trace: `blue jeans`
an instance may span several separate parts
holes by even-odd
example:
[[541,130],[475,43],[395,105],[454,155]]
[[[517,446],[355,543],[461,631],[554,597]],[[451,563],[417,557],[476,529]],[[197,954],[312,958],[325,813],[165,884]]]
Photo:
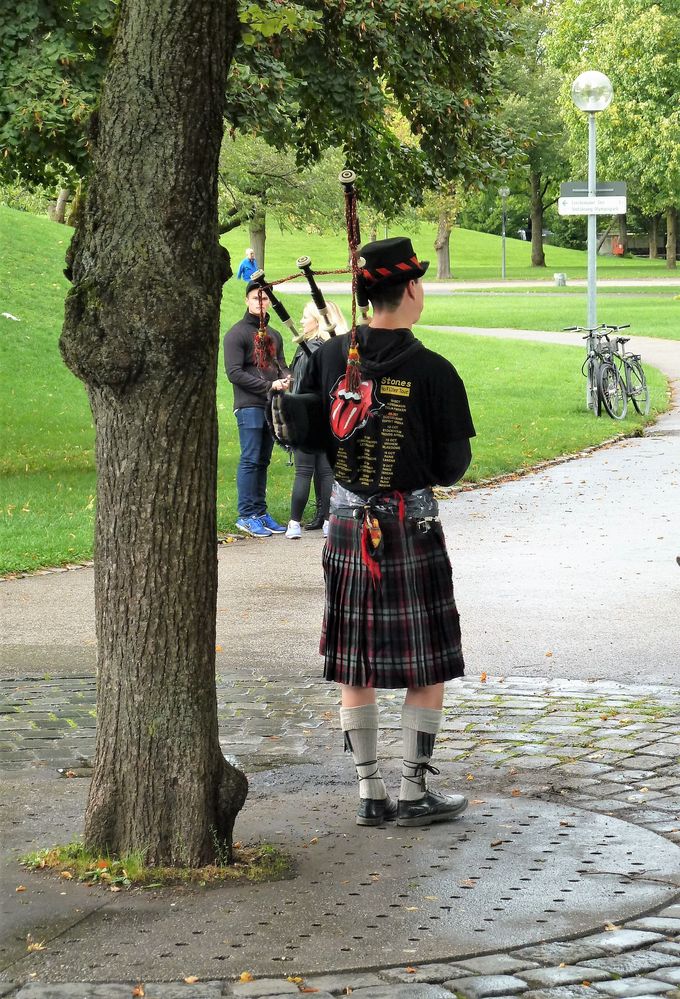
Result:
[[266,499],[267,471],[270,461],[274,442],[265,421],[264,410],[259,407],[245,407],[238,409],[235,413],[238,428],[241,453],[237,471],[238,510],[239,518],[258,517],[263,515],[267,512]]

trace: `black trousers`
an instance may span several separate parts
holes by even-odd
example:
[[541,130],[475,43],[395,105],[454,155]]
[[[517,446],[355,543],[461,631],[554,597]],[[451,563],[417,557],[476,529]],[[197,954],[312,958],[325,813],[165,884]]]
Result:
[[316,496],[319,512],[324,519],[328,519],[331,492],[334,479],[331,467],[325,455],[321,454],[309,454],[299,450],[294,450],[295,474],[291,499],[291,519],[300,522],[305,508],[308,501],[312,478],[314,478]]

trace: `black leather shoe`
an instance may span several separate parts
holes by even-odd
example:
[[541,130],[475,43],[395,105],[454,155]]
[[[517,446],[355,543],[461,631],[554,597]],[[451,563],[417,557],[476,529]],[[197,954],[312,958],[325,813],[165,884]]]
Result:
[[383,799],[361,799],[357,813],[356,824],[363,826],[378,826],[382,824],[386,821],[394,821],[397,816],[397,803],[388,796]]
[[463,813],[468,805],[468,799],[461,795],[449,795],[427,790],[422,798],[414,800],[398,800],[396,823],[399,826],[425,826],[433,823],[455,819]]
[[310,522],[304,525],[304,529],[309,531],[312,530],[318,530],[322,528],[325,519],[323,515],[317,512],[313,518]]

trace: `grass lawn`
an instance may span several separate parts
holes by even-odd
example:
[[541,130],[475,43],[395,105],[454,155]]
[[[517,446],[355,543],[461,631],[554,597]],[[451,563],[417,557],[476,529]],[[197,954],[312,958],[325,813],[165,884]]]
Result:
[[[271,280],[296,272],[296,258],[302,255],[310,255],[315,270],[328,270],[346,267],[347,257],[346,235],[340,231],[337,235],[322,235],[297,231],[282,233],[277,226],[271,225],[267,232],[266,247],[266,272]],[[452,234],[450,244],[452,273],[455,280],[501,280],[501,238],[495,235],[456,228]],[[506,239],[507,279],[534,279],[553,283],[553,272],[565,272],[568,279],[587,278],[587,252],[552,246],[545,246],[546,268],[532,268],[530,261],[530,243],[516,239]],[[669,271],[664,260],[651,261],[640,257],[620,258],[603,256],[598,258],[598,276],[609,279],[643,277],[661,280],[670,276],[680,276],[680,270]],[[434,243],[436,228],[432,225],[423,224],[409,231],[419,258],[431,260],[436,274]],[[242,227],[226,234],[222,242],[230,252],[235,271],[249,243],[248,230]],[[391,237],[400,234],[405,230],[396,228],[388,232]],[[362,234],[366,241],[370,237],[365,228]],[[333,280],[343,280],[341,275]]]
[[[93,432],[85,390],[63,365],[57,348],[67,284],[61,273],[69,230],[52,222],[0,207],[0,311],[18,317],[18,322],[0,316],[0,574],[87,559],[91,554],[94,501]],[[496,341],[426,330],[421,339],[451,359],[466,380],[478,436],[474,444],[474,461],[467,478],[477,480],[528,466],[542,459],[572,452],[630,430],[642,421],[633,415],[623,425],[595,419],[584,408],[585,385],[580,372],[580,353],[572,347]],[[218,516],[220,530],[230,529],[235,517],[235,471],[238,447],[231,392],[220,362],[217,376],[220,437],[218,480]],[[285,452],[276,448],[270,474],[269,498],[271,511],[280,520],[287,521],[292,475]],[[230,281],[224,289],[223,328],[230,326],[243,312],[243,286]],[[666,407],[665,381],[657,372],[650,372],[653,411]],[[427,323],[452,322],[451,311],[455,309],[457,325],[459,297],[432,303],[443,310],[442,317],[423,317]],[[512,302],[500,302],[506,319]],[[648,304],[656,315],[659,303]]]

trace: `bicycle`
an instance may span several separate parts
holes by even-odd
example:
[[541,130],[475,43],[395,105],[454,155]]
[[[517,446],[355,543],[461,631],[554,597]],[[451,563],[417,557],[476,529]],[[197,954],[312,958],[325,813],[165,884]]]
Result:
[[[650,393],[643,367],[641,361],[641,355],[625,351],[625,344],[629,342],[629,337],[615,336],[615,347],[613,351],[613,358],[619,369],[625,387],[627,398],[631,399],[636,410],[640,415],[647,416],[650,409]],[[614,326],[602,324],[610,335],[629,328],[629,324]]]
[[587,356],[582,366],[582,372],[586,378],[586,405],[596,416],[600,416],[603,401],[609,415],[616,419],[623,419],[627,405],[627,399],[621,382],[620,393],[624,406],[623,415],[616,415],[620,407],[612,402],[619,397],[616,392],[618,370],[613,363],[613,353],[609,337],[601,324],[594,327],[569,327],[564,331],[585,333]]

